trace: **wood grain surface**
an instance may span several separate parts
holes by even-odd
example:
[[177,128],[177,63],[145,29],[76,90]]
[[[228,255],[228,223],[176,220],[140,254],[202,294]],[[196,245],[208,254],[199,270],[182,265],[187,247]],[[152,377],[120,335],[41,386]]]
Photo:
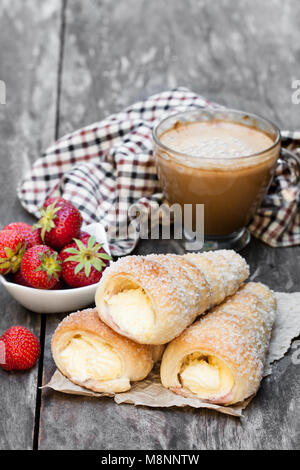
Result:
[[[37,8],[37,2],[33,0],[22,2],[15,0],[4,0],[0,5],[0,76],[6,85],[6,105],[0,105],[0,163],[1,185],[0,222],[2,226],[12,221],[24,220],[31,223],[31,218],[22,208],[16,197],[16,187],[24,172],[30,168],[30,164],[40,155],[42,149],[53,140],[55,133],[56,99],[57,87],[57,69],[59,49],[59,30],[61,5],[59,0],[53,0],[50,6],[45,3]],[[8,373],[0,370],[1,408],[0,406],[0,449],[32,449],[36,407],[38,365],[29,372]],[[9,327],[16,324],[27,326],[39,336],[40,332],[41,316],[25,311],[1,286],[0,297],[1,310],[0,323],[0,331],[4,332]]]
[[[300,35],[299,31],[300,5],[297,0],[254,0],[250,2],[195,0],[151,0],[124,0],[120,3],[109,0],[19,1],[1,1],[0,12],[0,79],[7,82],[8,104],[0,107],[1,224],[17,219],[29,220],[16,199],[15,188],[24,171],[54,137],[95,121],[147,95],[175,86],[185,86],[213,100],[229,106],[256,112],[274,120],[281,128],[300,129],[299,108],[291,102],[292,80],[300,77]],[[0,448],[32,448],[35,431],[35,446],[41,449],[294,449],[300,448],[300,385],[299,366],[292,364],[291,352],[275,365],[273,374],[264,380],[257,396],[246,410],[242,420],[205,410],[152,409],[115,404],[109,399],[92,399],[59,394],[44,388],[36,406],[38,368],[23,374],[0,373],[0,385],[5,404],[0,408]],[[291,292],[300,290],[300,247],[273,249],[255,239],[242,253],[251,265],[251,279],[264,282],[277,291]],[[39,334],[41,318],[19,307],[1,288],[0,295],[2,314],[0,320],[1,331],[16,323],[26,325]],[[43,368],[43,384],[49,380],[55,368],[50,351],[51,335],[64,315],[49,315],[45,321],[46,327]],[[138,247],[136,253],[167,252],[182,252],[179,242],[142,241]]]

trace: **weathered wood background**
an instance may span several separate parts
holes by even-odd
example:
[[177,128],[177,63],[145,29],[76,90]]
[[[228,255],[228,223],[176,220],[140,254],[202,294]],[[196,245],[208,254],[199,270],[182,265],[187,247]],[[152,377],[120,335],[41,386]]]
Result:
[[[14,220],[31,220],[16,199],[16,185],[24,173],[45,147],[57,137],[78,127],[92,122],[154,92],[179,85],[187,86],[215,101],[262,114],[272,119],[283,129],[300,129],[299,107],[291,102],[292,80],[300,78],[300,5],[298,0],[254,0],[250,1],[222,0],[215,2],[207,0],[125,0],[118,2],[111,0],[2,0],[0,4],[0,79],[7,83],[7,105],[0,105],[0,162],[1,180],[0,226]],[[0,449],[7,449],[240,449],[291,449],[300,447],[300,383],[299,366],[293,365],[290,353],[275,366],[273,375],[264,380],[261,389],[240,420],[208,411],[178,410],[156,410],[126,405],[116,405],[109,399],[96,400],[63,395],[47,390],[39,391],[38,386],[49,379],[54,369],[50,351],[51,334],[62,316],[40,316],[26,311],[1,289],[0,333],[15,323],[30,327],[45,342],[44,353],[39,366],[27,373],[0,373],[1,406],[0,411]],[[251,265],[253,279],[265,281],[272,289],[290,292],[300,290],[300,248],[272,249],[253,239],[243,253]],[[174,244],[143,242],[138,247],[138,253],[175,251]]]

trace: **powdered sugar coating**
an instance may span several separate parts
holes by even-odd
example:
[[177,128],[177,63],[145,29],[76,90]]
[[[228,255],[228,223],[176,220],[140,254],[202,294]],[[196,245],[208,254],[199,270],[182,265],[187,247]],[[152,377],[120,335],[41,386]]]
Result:
[[249,268],[245,260],[239,255],[232,250],[219,250],[198,254],[187,254],[185,257],[196,264],[203,274],[210,286],[211,295],[210,308],[214,305],[217,305],[225,299],[226,297],[234,294],[241,284],[249,275]]
[[249,271],[245,260],[233,251],[226,252],[222,249],[222,252],[199,253],[180,256],[172,254],[166,255],[130,256],[120,259],[105,270],[102,280],[96,294],[96,304],[101,319],[113,328],[119,327],[107,312],[104,300],[128,287],[128,280],[132,281],[136,287],[141,287],[150,299],[155,313],[155,321],[151,331],[137,337],[131,330],[120,332],[141,344],[163,344],[170,341],[177,336],[200,315],[213,306],[223,301],[226,296],[233,294],[247,277]]

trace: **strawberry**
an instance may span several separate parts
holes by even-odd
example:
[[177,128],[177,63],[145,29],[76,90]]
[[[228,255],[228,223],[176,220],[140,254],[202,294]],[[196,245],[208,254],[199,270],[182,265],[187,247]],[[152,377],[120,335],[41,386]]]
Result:
[[21,271],[21,269],[20,269],[13,275],[12,279],[14,283],[28,287],[29,287],[29,285],[26,280],[25,280],[23,275]]
[[74,239],[74,242],[68,245],[61,251],[60,255],[63,262],[62,265],[62,274],[63,278],[68,285],[72,287],[81,287],[97,283],[102,278],[103,269],[107,266],[108,262],[111,258],[102,247],[102,245],[96,242],[93,236],[85,237],[82,240]]
[[65,200],[62,198],[48,198],[45,202],[40,211],[42,217],[33,227],[39,229],[40,234],[43,242],[44,243],[54,249],[58,250],[63,248],[67,244],[80,235],[80,230],[83,220],[81,215],[77,208],[74,207],[70,202]]
[[3,228],[3,230],[14,230],[18,232],[26,243],[26,248],[28,249],[35,245],[42,244],[42,241],[39,233],[38,230],[34,230],[32,226],[26,223],[22,222],[16,222],[8,225]]
[[55,202],[61,205],[71,205],[73,204],[69,201],[61,197],[49,197],[44,201],[43,206],[45,209],[50,206]]
[[14,273],[19,269],[22,258],[26,249],[26,244],[20,234],[19,234],[14,230],[0,230],[0,273],[5,275],[11,272]]
[[68,286],[67,286],[62,278],[60,278],[58,282],[52,289],[53,290],[58,290],[67,289],[70,287]]
[[61,266],[61,259],[57,252],[56,252],[46,245],[36,245],[26,251],[21,263],[21,273],[25,280],[29,285],[31,287],[42,289],[52,289],[59,281],[62,267]]
[[31,331],[24,327],[18,326],[14,326],[7,330],[0,338],[0,366],[7,371],[14,370],[22,370],[29,369],[35,365],[40,355],[40,344],[36,336]]
[[87,238],[87,241],[91,236],[91,235],[84,231],[81,231],[79,236],[78,239],[84,242]]

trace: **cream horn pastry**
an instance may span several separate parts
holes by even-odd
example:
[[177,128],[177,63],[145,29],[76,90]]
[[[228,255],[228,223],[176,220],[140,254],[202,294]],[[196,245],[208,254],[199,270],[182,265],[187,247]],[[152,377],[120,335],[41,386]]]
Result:
[[262,284],[250,282],[242,286],[235,295],[229,298],[188,328],[177,338],[168,345],[163,356],[161,366],[161,379],[163,386],[178,394],[188,397],[196,397],[207,402],[225,405],[234,404],[240,402],[256,393],[259,387],[263,374],[265,359],[269,344],[271,332],[276,313],[276,303],[275,298],[269,288]]
[[52,338],[52,354],[57,367],[63,374],[76,384],[97,392],[117,393],[129,390],[132,382],[143,380],[152,369],[155,359],[159,359],[161,348],[138,344],[121,336],[106,325],[101,321],[95,309],[88,309],[68,315],[59,325]]
[[173,254],[164,255],[130,256],[120,259],[105,270],[95,296],[95,302],[100,318],[109,326],[120,334],[142,344],[160,345],[167,343],[176,337],[200,315],[213,306],[221,302],[228,296],[234,294],[239,287],[249,274],[248,266],[243,258],[233,251],[219,250],[221,251],[198,254],[189,254],[181,256]]

